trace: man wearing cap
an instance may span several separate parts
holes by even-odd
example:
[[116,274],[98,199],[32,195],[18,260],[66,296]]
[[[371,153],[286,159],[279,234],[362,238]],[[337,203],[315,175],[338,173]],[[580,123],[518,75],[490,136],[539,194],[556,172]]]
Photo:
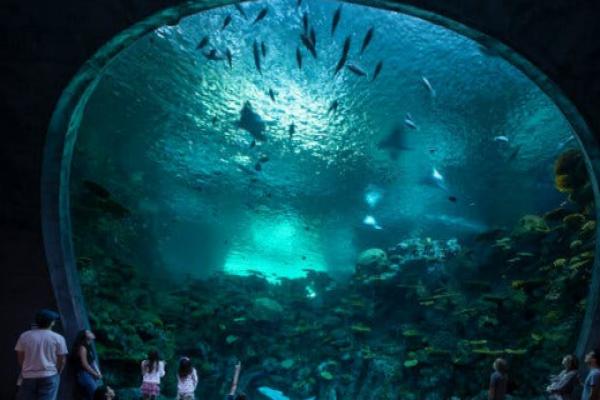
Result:
[[56,312],[48,310],[40,310],[35,317],[36,327],[21,334],[15,347],[18,362],[21,367],[22,382],[17,395],[17,400],[56,400],[59,384],[59,376],[66,362],[67,349],[64,337],[52,331],[54,325],[59,316]]

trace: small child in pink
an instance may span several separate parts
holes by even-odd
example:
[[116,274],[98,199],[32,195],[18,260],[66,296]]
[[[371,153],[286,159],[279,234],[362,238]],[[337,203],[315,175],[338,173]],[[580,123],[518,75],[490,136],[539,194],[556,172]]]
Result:
[[165,362],[160,359],[158,352],[152,350],[148,355],[148,359],[141,362],[141,371],[143,378],[141,389],[141,393],[144,400],[156,400],[160,394],[160,383],[161,379],[165,374]]
[[178,391],[177,400],[194,400],[195,396],[194,395],[198,382],[198,379],[196,370],[193,366],[190,359],[187,357],[182,357],[180,360],[178,374],[178,383],[177,387]]

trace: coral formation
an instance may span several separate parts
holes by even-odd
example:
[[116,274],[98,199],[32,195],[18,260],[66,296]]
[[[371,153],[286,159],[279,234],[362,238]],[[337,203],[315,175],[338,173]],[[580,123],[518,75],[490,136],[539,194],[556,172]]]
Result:
[[[281,388],[290,398],[415,399],[476,399],[484,391],[491,361],[500,355],[510,361],[515,398],[532,399],[539,395],[548,374],[558,363],[562,354],[572,351],[583,312],[593,258],[595,225],[588,202],[554,210],[543,217],[525,214],[510,234],[498,230],[480,235],[470,244],[424,238],[409,238],[386,250],[375,248],[364,251],[357,258],[355,274],[347,281],[334,281],[327,273],[308,270],[305,277],[271,282],[260,274],[239,276],[217,273],[204,279],[190,277],[184,281],[161,277],[159,283],[136,264],[152,268],[152,253],[139,253],[125,261],[110,255],[135,232],[121,221],[129,214],[108,212],[104,206],[80,200],[74,210],[80,235],[75,237],[80,277],[107,382],[119,387],[123,398],[130,398],[139,382],[138,365],[150,348],[158,348],[169,365],[163,388],[166,395],[174,395],[176,359],[183,354],[191,357],[199,370],[201,398],[213,398],[225,392],[235,358],[243,359],[244,369],[239,387],[262,399],[259,388]],[[571,176],[582,159],[571,153],[560,158],[555,169],[571,193],[584,184]],[[101,198],[115,200],[103,192]]]

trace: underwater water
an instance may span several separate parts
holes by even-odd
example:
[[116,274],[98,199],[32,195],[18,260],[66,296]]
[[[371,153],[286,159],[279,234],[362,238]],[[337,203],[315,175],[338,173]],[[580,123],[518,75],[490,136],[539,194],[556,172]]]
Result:
[[547,376],[558,368],[562,354],[572,352],[583,314],[594,245],[593,197],[582,155],[568,122],[548,97],[516,68],[489,49],[446,29],[407,15],[332,1],[268,1],[214,9],[182,19],[178,25],[157,28],[120,53],[103,71],[81,119],[72,161],[71,184],[72,231],[82,286],[106,378],[128,396],[139,386],[138,365],[150,348],[159,348],[168,362],[163,392],[173,398],[177,357],[190,355],[199,372],[202,399],[226,393],[234,359],[243,360],[241,387],[255,398],[477,399],[486,388],[491,362],[501,355],[509,360],[516,398],[541,397]]

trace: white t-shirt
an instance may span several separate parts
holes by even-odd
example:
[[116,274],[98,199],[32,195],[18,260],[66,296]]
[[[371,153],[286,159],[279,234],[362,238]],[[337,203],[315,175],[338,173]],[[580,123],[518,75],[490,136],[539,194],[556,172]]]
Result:
[[178,374],[178,384],[177,388],[178,390],[178,394],[193,394],[195,390],[198,383],[198,379],[196,369],[193,368],[191,373],[187,376],[182,379]]
[[165,374],[165,361],[158,361],[158,368],[156,368],[151,372],[147,372],[145,367],[149,361],[144,359],[141,364],[142,369],[143,373],[143,382],[153,383],[160,384],[160,380]]
[[22,333],[17,342],[15,347],[15,351],[24,353],[24,360],[22,368],[22,376],[26,379],[31,379],[48,377],[56,375],[58,372],[56,364],[59,355],[66,355],[68,352],[65,340],[62,336],[48,329],[34,329]]

